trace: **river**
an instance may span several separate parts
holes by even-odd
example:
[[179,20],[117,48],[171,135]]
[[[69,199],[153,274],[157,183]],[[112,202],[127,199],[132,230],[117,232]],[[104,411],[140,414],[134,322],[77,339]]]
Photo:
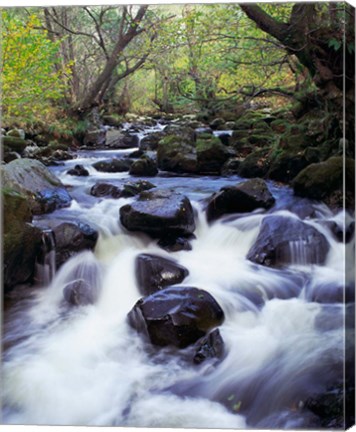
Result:
[[[342,226],[352,218],[343,212],[335,214],[324,205],[295,197],[289,187],[271,182],[266,182],[277,203],[268,211],[230,216],[208,224],[204,210],[205,200],[223,186],[236,184],[244,180],[240,177],[178,176],[162,174],[147,179],[162,189],[170,189],[188,196],[196,212],[196,229],[191,251],[167,252],[157,246],[157,242],[143,234],[127,232],[119,223],[119,208],[135,198],[103,199],[92,196],[87,192],[99,179],[119,186],[131,178],[128,173],[99,173],[90,164],[104,157],[124,157],[135,149],[125,150],[81,150],[75,159],[50,168],[68,187],[73,200],[70,207],[36,219],[39,224],[42,218],[78,219],[98,229],[100,236],[94,252],[83,252],[72,258],[57,272],[49,283],[29,291],[29,295],[7,312],[4,327],[4,338],[9,347],[3,354],[3,422],[7,424],[30,424],[202,428],[309,428],[313,423],[313,415],[302,407],[306,398],[342,378],[345,355],[345,306],[343,301],[313,301],[316,290],[323,289],[329,299],[338,297],[344,286],[352,282],[353,274],[345,274],[345,246],[335,238],[322,222],[331,220]],[[127,324],[126,316],[141,296],[137,287],[134,264],[136,256],[143,253],[172,257],[189,270],[189,275],[181,285],[201,288],[209,292],[219,303],[225,314],[225,320],[219,329],[226,349],[222,360],[210,360],[197,365],[187,361],[183,350],[177,351],[170,348],[153,349]],[[308,264],[302,247],[292,249],[293,264],[279,269],[268,268],[251,263],[245,257],[258,235],[260,223],[270,213],[297,218],[296,209],[313,206],[314,216],[306,221],[325,235],[330,247],[325,265]],[[83,273],[91,263],[100,267],[100,295],[96,304],[71,309],[63,300],[63,287],[74,270],[82,269]],[[67,175],[67,169],[80,163],[91,173],[87,178]]]

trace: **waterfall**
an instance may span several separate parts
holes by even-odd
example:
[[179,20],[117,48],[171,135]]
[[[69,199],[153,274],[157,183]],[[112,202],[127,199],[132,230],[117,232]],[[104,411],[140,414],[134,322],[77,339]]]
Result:
[[42,231],[42,239],[40,251],[38,255],[35,270],[35,280],[38,285],[43,286],[48,286],[52,280],[56,271],[56,260],[55,239],[52,230],[48,229]]

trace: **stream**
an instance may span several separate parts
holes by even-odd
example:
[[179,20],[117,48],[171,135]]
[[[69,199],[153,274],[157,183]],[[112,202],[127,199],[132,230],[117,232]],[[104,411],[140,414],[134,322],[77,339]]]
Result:
[[[5,318],[4,339],[10,346],[3,354],[3,424],[18,424],[202,428],[306,428],[316,423],[313,414],[302,407],[306,399],[342,379],[345,354],[345,305],[342,300],[344,286],[353,282],[352,272],[345,272],[345,245],[337,240],[322,222],[333,221],[343,228],[352,218],[343,212],[335,214],[325,205],[296,197],[288,186],[266,181],[277,203],[270,210],[229,216],[208,224],[204,210],[206,199],[224,186],[237,184],[245,180],[237,176],[177,176],[165,173],[146,179],[161,189],[170,189],[188,196],[196,213],[195,237],[190,251],[167,252],[158,246],[156,241],[143,234],[127,232],[119,223],[119,209],[136,198],[105,199],[91,196],[88,191],[99,180],[119,186],[133,178],[127,173],[101,173],[91,166],[95,161],[108,157],[123,158],[136,149],[124,150],[82,150],[77,152],[77,158],[49,168],[67,187],[73,199],[71,206],[36,218],[35,222],[52,218],[87,222],[101,233],[94,253],[86,250],[72,258],[56,272],[49,283],[29,291],[29,296],[10,309]],[[225,345],[223,359],[210,359],[198,365],[186,360],[185,352],[190,349],[154,348],[127,324],[126,316],[140,297],[135,274],[135,258],[142,252],[174,259],[189,270],[189,275],[180,285],[204,289],[214,297],[224,311],[225,319],[219,330]],[[256,239],[262,219],[271,213],[299,219],[298,210],[312,206],[315,216],[304,220],[323,233],[330,246],[325,265],[308,264],[303,247],[291,247],[292,264],[278,269],[257,265],[247,260],[246,255]],[[85,271],[92,264],[100,267],[100,293],[98,301],[93,305],[71,308],[63,300],[63,287],[72,271]],[[81,163],[89,172],[89,177],[77,177],[66,174],[69,168]],[[327,293],[328,301],[312,301],[320,287]],[[329,301],[341,296],[341,301]],[[353,250],[353,239],[348,246]]]

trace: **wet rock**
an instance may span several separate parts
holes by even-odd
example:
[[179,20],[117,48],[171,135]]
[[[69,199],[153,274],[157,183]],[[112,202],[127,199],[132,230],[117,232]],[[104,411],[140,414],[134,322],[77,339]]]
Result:
[[104,146],[105,145],[106,137],[106,130],[104,129],[95,129],[97,130],[88,131],[85,135],[83,140],[83,144],[86,146],[95,148],[99,148]]
[[269,156],[270,150],[269,148],[260,149],[255,151],[247,156],[244,160],[242,160],[240,165],[238,169],[238,175],[246,178],[263,177],[267,174],[270,164],[270,160]]
[[157,132],[151,133],[141,139],[139,146],[140,149],[145,151],[150,150],[157,150],[158,144],[161,139],[165,136],[165,134],[162,130],[162,132]]
[[137,176],[141,176],[145,177],[156,176],[158,172],[157,165],[155,161],[149,157],[143,156],[132,164],[129,171],[130,175]]
[[223,166],[221,170],[221,174],[225,176],[230,175],[236,175],[238,171],[239,167],[241,163],[241,159],[237,158],[234,158],[227,160],[225,164]]
[[231,138],[229,134],[227,133],[222,133],[218,135],[218,138],[224,146],[229,146],[230,144],[230,138]]
[[133,159],[137,159],[144,155],[146,153],[142,150],[136,150],[134,151],[128,155],[128,157]]
[[200,364],[205,361],[211,359],[221,359],[224,354],[224,343],[220,333],[219,329],[215,329],[206,336],[200,339],[195,345],[196,349],[195,348],[195,353],[192,361],[196,364]]
[[259,235],[247,255],[247,259],[253,262],[267,266],[276,267],[283,265],[294,264],[324,264],[329,248],[329,244],[325,237],[315,228],[295,218],[272,215],[264,218],[261,224]]
[[22,154],[27,146],[30,145],[30,141],[24,139],[19,137],[11,136],[6,136],[1,138],[2,143],[4,150],[9,151],[14,151],[20,154]]
[[107,159],[96,162],[92,165],[97,171],[102,172],[116,173],[117,172],[124,172],[129,171],[130,168],[133,162],[134,161],[132,161],[128,159],[118,159],[115,158],[111,159]]
[[271,161],[269,170],[267,176],[271,179],[282,182],[286,183],[290,181],[302,170],[310,164],[305,158],[303,154],[294,154],[289,151],[286,151],[281,153],[277,156]]
[[83,167],[83,165],[78,165],[80,164],[76,165],[75,166],[75,167],[67,171],[67,174],[74,176],[89,176],[89,174],[88,170]]
[[139,181],[125,183],[122,188],[121,196],[126,198],[127,197],[131,197],[137,195],[142,192],[145,191],[155,188],[156,186],[150,182],[146,180],[137,180]]
[[[178,236],[180,237],[167,235],[163,237],[157,242],[158,246],[165,250],[169,252],[176,252],[184,250],[187,251],[192,250],[192,247],[188,238],[186,237]],[[191,239],[194,236],[190,236]]]
[[354,221],[349,224],[348,225],[344,231],[344,228],[334,221],[322,221],[321,223],[328,228],[338,242],[343,242],[345,236],[345,242],[348,243],[351,241],[354,235],[355,229],[355,223]]
[[214,220],[225,214],[234,213],[240,213],[251,212],[256,209],[261,208],[267,209],[273,206],[275,200],[269,190],[264,180],[260,179],[251,179],[233,187],[224,187],[210,198],[207,209],[207,217],[209,221]]
[[62,268],[65,275],[63,282],[64,284],[63,295],[66,302],[72,306],[84,306],[96,303],[99,297],[102,277],[101,274],[101,268],[94,256],[91,252],[83,252],[81,255],[81,259],[74,268],[71,262],[68,267]]
[[122,195],[122,191],[119,187],[112,185],[108,183],[97,183],[90,188],[90,193],[92,196],[99,197],[103,197],[120,198]]
[[3,218],[3,234],[2,238],[3,256],[2,270],[4,289],[6,291],[19,284],[31,281],[34,272],[36,257],[40,249],[41,239],[41,231],[37,228],[31,225],[32,218],[31,209],[26,196],[21,194],[16,191],[9,188],[2,188]]
[[[312,199],[321,200],[333,208],[339,208],[343,207],[343,180],[344,162],[343,157],[332,157],[324,162],[312,164],[301,171],[295,178],[292,183],[294,191],[296,195]],[[345,159],[346,188],[346,204],[347,208],[353,208],[354,201],[355,183],[354,177],[355,167],[354,159]]]
[[70,196],[59,179],[53,174],[39,161],[30,159],[16,159],[2,167],[3,181],[3,186],[10,188],[26,196],[33,214],[39,214],[48,213],[60,208],[69,206],[71,201]]
[[157,149],[157,160],[159,169],[166,171],[170,171],[180,173],[196,173],[198,168],[197,157],[194,139],[194,131],[188,128],[182,129],[169,127],[169,130],[175,133],[175,135],[171,134],[167,135],[166,137],[159,141]]
[[98,237],[98,231],[89,225],[79,221],[65,221],[57,219],[50,219],[45,221],[41,221],[41,227],[44,229],[49,229],[53,232],[55,243],[55,247],[56,267],[59,268],[70,258],[80,252],[86,250],[94,250]]
[[190,202],[188,198],[178,193],[168,190],[160,190],[156,191],[145,191],[140,194],[137,201],[120,208],[120,219],[123,226],[130,231],[141,231],[154,237],[161,237],[168,234],[178,235],[185,235],[193,233],[195,228],[194,213]]
[[167,259],[162,257],[148,254],[141,254],[136,259],[135,265],[136,267],[136,274],[138,286],[141,294],[146,296],[154,293],[168,286],[177,284],[183,281],[189,272],[186,268],[180,265],[174,260]]
[[106,139],[105,146],[112,149],[127,149],[131,148],[138,147],[139,143],[139,139],[137,135],[132,135],[127,132],[123,132],[113,129],[107,131],[106,135]]
[[209,136],[209,139],[198,139],[196,143],[196,148],[198,167],[198,172],[202,174],[212,174],[219,175],[221,171],[223,165],[229,157],[229,154],[226,148],[221,142],[218,138]]
[[2,158],[5,163],[8,163],[16,159],[22,158],[21,157],[17,152],[12,152],[11,150],[10,152],[6,152],[3,154],[3,158]]
[[325,282],[323,283],[312,283],[305,288],[305,296],[308,301],[315,302],[323,304],[327,304],[344,303],[346,304],[355,302],[355,290],[353,285],[338,284],[334,282]]
[[209,330],[220,325],[224,319],[224,314],[220,306],[210,294],[203,290],[190,287],[169,287],[147,297],[139,300],[131,311],[128,316],[128,321],[131,326],[148,337],[152,344],[160,346],[172,345],[180,348],[184,348],[206,335]]
[[[354,424],[355,400],[354,391],[355,393],[355,388],[354,384],[345,388],[343,384],[339,384],[328,388],[324,393],[316,394],[308,398],[304,403],[304,407],[319,417],[321,427],[329,429],[346,429]],[[352,418],[345,416],[345,406],[346,408],[346,412],[351,415]]]

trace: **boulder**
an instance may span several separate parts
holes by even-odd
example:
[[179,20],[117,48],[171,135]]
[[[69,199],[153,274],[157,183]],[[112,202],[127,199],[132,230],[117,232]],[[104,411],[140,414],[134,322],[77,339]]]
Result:
[[2,143],[3,147],[6,151],[14,151],[18,153],[22,154],[27,146],[29,146],[31,142],[22,138],[13,136],[6,136],[1,138]]
[[201,289],[189,287],[168,287],[149,296],[138,301],[128,315],[128,321],[131,326],[148,337],[152,344],[160,346],[167,346],[172,345],[179,348],[184,348],[206,335],[209,330],[220,325],[224,319],[224,314],[222,309],[213,297],[207,292]]
[[98,231],[87,224],[79,221],[65,221],[57,219],[51,219],[41,222],[40,226],[44,229],[48,230],[49,229],[53,232],[55,244],[55,259],[57,268],[61,267],[68,259],[80,252],[86,250],[94,250],[98,237]]
[[89,174],[88,170],[83,167],[83,165],[77,164],[79,165],[75,165],[75,167],[71,169],[70,168],[67,172],[68,175],[77,176],[89,176]]
[[134,176],[139,176],[148,177],[157,175],[158,171],[156,162],[152,159],[146,156],[143,156],[132,164],[130,168],[129,173]]
[[193,209],[188,198],[178,193],[168,190],[159,190],[155,191],[145,191],[140,194],[137,201],[120,208],[120,219],[123,226],[130,231],[140,231],[158,238],[168,234],[177,235],[190,235],[195,229],[195,225]]
[[201,174],[209,174],[218,175],[221,173],[221,169],[223,165],[229,157],[229,153],[226,148],[219,139],[220,138],[209,136],[209,139],[198,139],[196,143],[196,148],[198,167],[198,172]]
[[[194,139],[194,131],[188,128],[183,129],[173,128],[176,134],[175,135],[169,134],[166,137],[159,141],[157,149],[157,160],[159,169],[166,171],[170,171],[178,173],[197,173],[198,166],[197,157]],[[168,130],[173,130],[170,126]]]
[[150,150],[157,150],[158,144],[161,139],[165,136],[165,134],[162,130],[162,132],[157,132],[151,133],[142,138],[140,142],[139,147],[140,149],[145,151]]
[[87,132],[84,137],[83,142],[84,145],[89,147],[100,148],[104,146],[106,141],[106,130],[104,129],[95,129],[97,130],[92,130]]
[[3,186],[14,190],[26,196],[33,214],[41,214],[51,212],[59,208],[70,206],[71,198],[60,180],[53,174],[40,161],[29,159],[16,159],[2,167],[2,172]]
[[247,156],[244,160],[242,160],[240,165],[238,169],[238,175],[246,178],[263,177],[266,175],[269,169],[270,163],[269,155],[271,150],[268,148],[264,148],[262,149],[256,150],[252,153]]
[[120,188],[111,184],[98,182],[99,183],[94,184],[90,190],[90,194],[93,196],[98,197],[104,197],[119,198],[122,196],[122,192]]
[[137,195],[142,192],[145,191],[155,188],[156,186],[150,182],[146,180],[137,180],[139,181],[129,182],[125,183],[122,188],[121,196],[127,198],[127,197],[131,197]]
[[5,291],[9,290],[15,285],[31,281],[35,267],[36,257],[39,251],[41,243],[41,231],[37,228],[31,225],[32,217],[31,210],[27,198],[14,190],[4,188],[2,192],[3,216],[3,235],[2,239],[3,253],[3,266],[2,270],[4,287]]
[[[165,250],[169,252],[176,252],[184,250],[187,251],[192,250],[192,247],[190,243],[189,238],[181,236],[178,237],[173,235],[168,235],[161,237],[157,244],[160,247]],[[194,236],[189,236],[192,237]]]
[[241,163],[241,159],[237,158],[231,158],[233,159],[228,159],[221,169],[221,174],[225,176],[234,175],[236,175],[238,171],[239,167]]
[[288,151],[283,151],[274,157],[271,161],[269,170],[267,176],[271,179],[282,182],[287,183],[291,181],[295,176],[307,166],[309,165],[309,163],[303,154],[295,153]]
[[[334,208],[339,208],[343,207],[343,185],[344,161],[342,156],[328,158],[325,162],[314,163],[302,170],[295,178],[292,183],[293,188],[296,195],[312,199],[324,201],[325,203]],[[354,177],[355,167],[355,162],[351,159],[345,159],[346,188],[346,208],[353,208],[354,201],[355,183]]]
[[249,251],[247,255],[247,259],[258,264],[273,267],[277,267],[292,264],[322,264],[325,262],[329,248],[329,244],[325,237],[315,228],[310,225],[303,222],[298,219],[276,215],[272,215],[265,217],[262,221],[259,234],[254,244]]
[[275,201],[264,180],[260,179],[251,179],[235,186],[224,187],[210,198],[207,208],[207,215],[208,221],[214,220],[225,214],[251,212],[259,208],[268,209],[274,205]]
[[128,159],[118,159],[115,158],[111,159],[107,159],[96,162],[92,165],[97,171],[102,172],[114,173],[119,172],[124,172],[129,171],[130,168],[133,162],[134,161],[132,161]]
[[168,259],[158,256],[147,254],[140,254],[136,259],[135,265],[136,267],[136,273],[137,281],[140,293],[145,296],[150,295],[168,286],[177,284],[183,281],[189,272],[186,268],[180,265],[174,260]]
[[127,132],[123,132],[113,129],[106,131],[106,138],[105,147],[113,149],[127,149],[131,148],[138,147],[139,143],[139,139],[138,135],[132,135]]

